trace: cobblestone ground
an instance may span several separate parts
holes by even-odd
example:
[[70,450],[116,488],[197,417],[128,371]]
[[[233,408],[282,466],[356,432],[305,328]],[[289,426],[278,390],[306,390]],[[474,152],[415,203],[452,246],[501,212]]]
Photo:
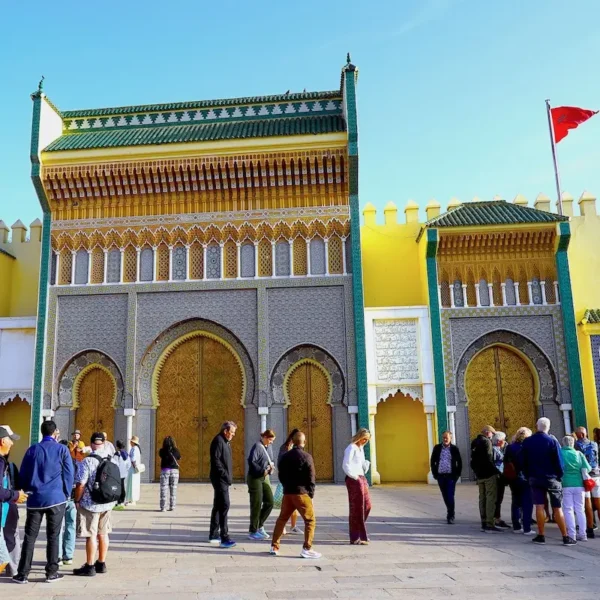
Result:
[[[319,562],[300,559],[301,540],[296,536],[285,537],[280,557],[268,556],[268,544],[247,540],[248,498],[245,486],[235,485],[232,491],[231,530],[239,545],[228,552],[211,546],[206,542],[212,492],[208,485],[184,484],[179,487],[179,504],[175,512],[157,513],[158,486],[142,486],[143,501],[134,508],[114,513],[114,528],[108,560],[109,573],[91,578],[72,577],[71,568],[60,567],[66,578],[52,585],[43,583],[44,546],[40,542],[29,585],[21,587],[1,577],[0,599],[156,600],[229,599],[267,600],[303,598],[361,598],[365,600],[396,597],[432,599],[454,597],[466,600],[484,597],[491,599],[508,597],[556,599],[596,593],[599,583],[600,538],[569,548],[562,547],[556,525],[547,526],[547,546],[534,546],[529,538],[511,533],[485,534],[479,532],[475,486],[463,483],[457,490],[457,524],[447,526],[437,487],[421,485],[409,486],[383,486],[372,489],[373,510],[369,525],[371,545],[358,547],[348,545],[346,489],[342,486],[319,486],[316,495],[317,531],[315,546],[325,556]],[[75,557],[76,567],[84,562],[83,545],[78,541]],[[271,532],[275,518],[274,514],[267,525]],[[504,505],[509,508],[509,492]]]

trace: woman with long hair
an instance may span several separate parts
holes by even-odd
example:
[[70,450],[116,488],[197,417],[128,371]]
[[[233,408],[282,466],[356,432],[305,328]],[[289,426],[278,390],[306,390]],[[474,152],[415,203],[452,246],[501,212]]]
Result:
[[119,500],[115,509],[122,510],[125,502],[127,488],[126,481],[131,464],[128,452],[125,449],[125,444],[122,440],[118,440],[115,442],[116,450],[112,460],[119,468],[122,486]]
[[[285,441],[281,446],[278,455],[278,464],[284,454],[289,451],[293,448],[293,439],[295,435],[300,429],[294,428],[289,434]],[[296,510],[292,515],[290,519],[291,527],[290,532],[294,534],[302,534],[304,533],[297,525],[298,512]],[[283,534],[286,535],[287,531],[285,528]],[[280,484],[282,483],[278,484],[278,488],[282,485]],[[281,490],[281,494],[283,493]],[[276,493],[277,496],[277,490]]]
[[345,481],[348,493],[349,503],[349,527],[350,543],[354,545],[366,545],[369,541],[366,529],[366,524],[371,508],[371,503],[368,483],[365,476],[370,467],[370,463],[365,459],[364,446],[369,442],[371,435],[367,429],[362,428],[352,437],[351,442],[344,452],[343,470],[346,475]]
[[177,487],[179,479],[179,462],[181,455],[172,436],[168,436],[164,438],[162,447],[159,451],[159,456],[161,460],[160,491],[160,512],[165,512],[167,509],[167,495],[169,499],[169,511],[173,511],[176,505]]

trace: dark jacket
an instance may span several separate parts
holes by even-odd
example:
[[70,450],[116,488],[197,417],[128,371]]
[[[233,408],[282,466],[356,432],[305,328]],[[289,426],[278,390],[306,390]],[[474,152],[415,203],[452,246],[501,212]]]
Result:
[[161,469],[179,469],[178,461],[181,459],[181,455],[177,448],[175,448],[171,451],[166,451],[161,447],[159,451],[159,456],[161,459]]
[[260,478],[264,477],[265,473],[269,468],[272,461],[272,457],[270,451],[270,446],[266,447],[259,441],[252,446],[247,460],[249,469],[248,470],[248,476],[255,478]]
[[306,494],[313,499],[314,495],[316,482],[314,462],[312,456],[300,448],[295,447],[283,455],[279,463],[279,479],[283,487],[284,494]]
[[[16,503],[19,497],[19,493],[10,476],[9,463],[5,456],[0,456],[0,502],[7,502]],[[10,484],[8,489],[3,489],[1,484],[8,471]]]
[[[451,465],[451,471],[450,475],[456,480],[461,476],[462,470],[462,461],[459,449],[456,445],[450,443]],[[437,444],[432,451],[430,462],[431,471],[434,479],[438,479],[438,472],[441,453],[444,444]]]
[[233,477],[232,460],[231,446],[222,433],[220,433],[212,440],[210,448],[210,479],[212,483],[231,485]]
[[9,463],[5,457],[0,456],[0,475],[3,481],[5,474],[8,473],[8,489],[2,491],[2,486],[0,485],[1,492],[7,492],[11,491],[16,494],[16,498],[10,501],[5,527],[1,530],[8,551],[12,552],[16,545],[16,534],[18,527],[19,514],[18,507],[15,500],[18,499],[18,491],[20,489],[20,484],[18,470],[14,463]]
[[21,464],[20,475],[21,483],[24,491],[31,492],[27,501],[27,509],[46,508],[65,503],[72,493],[74,474],[73,462],[67,446],[61,445],[51,437],[44,437],[41,442],[30,447],[25,454]]
[[523,472],[527,478],[542,482],[546,482],[550,479],[562,479],[563,473],[563,468],[562,457],[560,447],[556,439],[549,435],[543,432],[537,432],[524,440],[522,446],[522,458]]
[[480,434],[471,442],[471,460],[470,465],[477,479],[487,479],[499,473],[495,465],[495,458],[492,445],[491,440],[482,434]]
[[506,471],[506,465],[511,462],[513,465],[518,479],[525,480],[525,476],[523,472],[523,465],[522,446],[523,442],[513,442],[507,446],[504,455],[505,473]]

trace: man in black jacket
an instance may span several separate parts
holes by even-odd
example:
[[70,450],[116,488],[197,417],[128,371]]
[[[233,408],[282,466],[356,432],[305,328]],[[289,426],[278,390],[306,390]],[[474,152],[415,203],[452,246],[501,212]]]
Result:
[[316,481],[314,462],[312,456],[303,450],[305,443],[305,433],[297,432],[293,438],[294,447],[288,452],[282,455],[278,465],[279,479],[283,487],[284,494],[280,514],[275,526],[270,554],[275,556],[279,554],[280,541],[286,524],[293,512],[297,510],[305,522],[305,538],[301,558],[316,559],[321,558],[321,554],[312,549],[316,521],[312,500],[314,496]]
[[462,470],[462,461],[458,447],[452,444],[452,434],[449,430],[442,433],[442,443],[435,446],[432,452],[430,463],[432,475],[438,483],[445,504],[447,509],[447,520],[448,524],[453,524],[455,519],[455,489],[457,480],[460,478]]
[[499,532],[504,531],[495,525],[495,514],[497,495],[497,483],[499,472],[495,465],[495,459],[491,439],[495,433],[495,429],[488,425],[483,428],[481,433],[471,442],[471,467],[476,477],[479,490],[479,504],[482,532]]
[[230,507],[229,490],[233,480],[232,455],[230,443],[236,433],[237,425],[230,420],[222,424],[220,433],[211,441],[210,452],[210,478],[214,491],[214,502],[211,517],[209,539],[210,543],[219,545],[223,548],[232,548],[237,544],[229,537],[227,520],[228,512]]

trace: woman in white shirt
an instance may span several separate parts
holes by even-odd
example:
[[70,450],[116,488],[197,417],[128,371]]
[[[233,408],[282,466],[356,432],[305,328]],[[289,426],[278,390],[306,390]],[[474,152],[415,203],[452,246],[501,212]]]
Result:
[[345,450],[343,462],[343,470],[346,475],[345,481],[348,492],[349,504],[349,525],[350,543],[354,545],[367,545],[369,541],[366,529],[366,524],[371,508],[371,503],[368,483],[365,476],[370,467],[369,461],[365,460],[364,447],[369,441],[371,436],[367,429],[361,428],[352,438],[351,444]]
[[139,444],[139,440],[137,436],[133,436],[130,441],[131,448],[129,454],[131,464],[128,475],[127,484],[126,505],[135,505],[140,498],[141,487],[140,482],[141,479],[140,474],[145,469],[141,463],[141,452]]

